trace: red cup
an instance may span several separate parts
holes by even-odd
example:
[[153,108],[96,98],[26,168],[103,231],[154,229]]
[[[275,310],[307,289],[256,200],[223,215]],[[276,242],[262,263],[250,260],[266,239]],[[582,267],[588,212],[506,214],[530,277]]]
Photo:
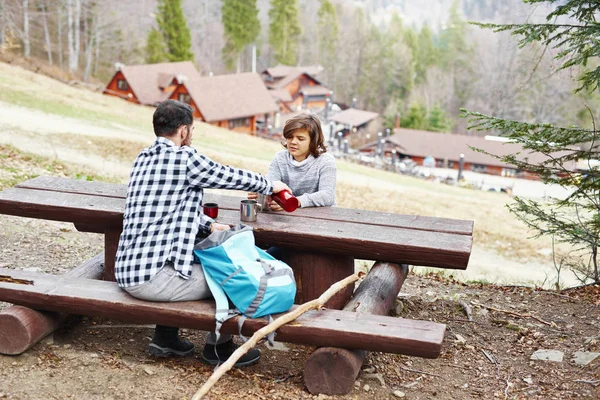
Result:
[[218,214],[218,204],[216,203],[205,203],[203,206],[203,213],[207,216],[214,219],[217,218]]
[[272,199],[283,208],[286,212],[292,212],[296,210],[300,205],[299,200],[294,196],[292,194],[289,190],[283,190],[279,192],[272,194]]

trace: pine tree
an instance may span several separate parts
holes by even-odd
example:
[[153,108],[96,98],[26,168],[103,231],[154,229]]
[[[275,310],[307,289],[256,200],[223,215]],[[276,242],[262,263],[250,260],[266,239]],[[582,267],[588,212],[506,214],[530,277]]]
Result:
[[[495,157],[520,169],[538,174],[544,183],[558,185],[572,192],[566,199],[552,199],[547,203],[516,197],[514,202],[506,207],[539,236],[547,235],[556,240],[572,244],[572,251],[564,256],[555,255],[555,260],[559,257],[559,266],[569,266],[583,283],[591,282],[600,283],[600,274],[598,254],[600,243],[600,168],[597,161],[600,156],[600,138],[592,110],[588,110],[592,123],[592,129],[584,129],[576,126],[560,127],[549,124],[521,122],[498,118],[462,109],[464,117],[470,117],[470,129],[493,131],[524,147],[523,153]],[[600,83],[600,66],[591,66],[587,63],[600,55],[600,25],[596,22],[600,9],[600,3],[586,0],[526,0],[530,3],[546,3],[553,6],[553,11],[547,15],[546,22],[502,25],[494,24],[475,24],[498,31],[509,31],[521,37],[519,44],[523,46],[537,42],[559,50],[555,58],[562,63],[561,69],[578,68],[582,71],[578,78],[580,85],[576,91],[595,91]],[[529,162],[529,155],[534,153],[544,155],[547,160],[540,163]],[[579,174],[574,166],[575,162],[586,164],[584,173]],[[570,21],[564,24],[561,17],[569,17]]]
[[194,55],[191,49],[191,35],[182,7],[182,0],[159,0],[158,5],[158,10],[156,18],[160,32],[166,48],[166,56],[169,61],[193,61]]
[[269,11],[270,24],[269,31],[269,42],[275,54],[274,55],[277,62],[287,65],[295,65],[297,61],[298,40],[302,32],[302,28],[299,23],[298,16],[298,9],[297,0],[271,0],[271,8]]
[[222,53],[224,62],[228,69],[233,69],[236,59],[239,64],[239,58],[241,53],[246,46],[254,42],[260,33],[260,22],[258,18],[258,9],[256,5],[256,0],[223,0],[222,11],[222,22],[224,26],[226,43]]
[[160,33],[156,28],[152,28],[148,35],[147,39],[146,48],[146,62],[150,64],[164,62],[168,60],[165,50],[165,46],[162,37]]

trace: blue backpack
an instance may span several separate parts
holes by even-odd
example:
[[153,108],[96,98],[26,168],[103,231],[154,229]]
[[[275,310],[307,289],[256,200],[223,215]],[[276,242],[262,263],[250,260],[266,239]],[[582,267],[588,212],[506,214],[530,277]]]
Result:
[[[296,285],[292,269],[287,264],[275,259],[269,254],[255,245],[252,227],[240,224],[226,231],[216,231],[194,246],[194,255],[202,264],[206,280],[216,302],[217,336],[221,326],[227,319],[239,314],[243,315],[240,324],[240,329],[245,317],[255,318],[287,311],[293,305],[296,292]],[[228,298],[235,308],[230,310]]]

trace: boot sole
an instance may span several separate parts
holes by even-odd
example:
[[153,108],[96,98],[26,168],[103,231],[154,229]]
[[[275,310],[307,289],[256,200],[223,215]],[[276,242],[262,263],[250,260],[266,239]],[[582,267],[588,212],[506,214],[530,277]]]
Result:
[[[242,362],[238,362],[234,364],[234,367],[243,367],[250,366],[255,364],[259,361],[261,357],[259,356],[251,360],[246,361]],[[226,362],[228,360],[219,360],[209,359],[202,355],[201,360],[205,363],[211,365],[217,365],[217,364]]]
[[181,351],[170,348],[165,347],[161,347],[151,342],[148,347],[148,352],[151,356],[158,357],[182,356],[188,355],[194,351],[194,347],[187,351]]

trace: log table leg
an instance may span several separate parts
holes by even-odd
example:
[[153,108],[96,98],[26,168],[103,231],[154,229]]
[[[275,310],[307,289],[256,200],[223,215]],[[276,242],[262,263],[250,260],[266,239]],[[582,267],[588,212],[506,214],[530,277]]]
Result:
[[[0,354],[13,355],[17,355],[22,353],[30,348],[40,340],[60,327],[69,316],[68,314],[33,310],[29,308],[16,305],[14,305],[0,311]],[[65,276],[92,279],[99,279],[102,273],[102,263],[105,255],[101,253],[66,273]]]
[[106,281],[116,281],[114,270],[115,263],[115,259],[121,232],[120,230],[105,230],[105,247],[104,272],[101,278]]
[[[320,347],[308,359],[305,365],[304,376],[305,384],[311,394],[341,395],[349,393],[352,389],[363,362],[368,352],[363,350],[352,350],[329,347]],[[381,315],[386,315],[393,306],[398,293],[408,273],[408,265],[376,262],[365,279],[356,290],[351,301],[346,304],[344,310]]]
[[[295,251],[286,249],[282,258],[294,271],[297,289],[295,304],[301,304],[317,298],[327,290],[334,283],[341,280],[354,273],[354,258],[347,256],[343,256]],[[352,295],[354,285],[350,285],[339,292],[326,303],[326,308],[336,309],[340,309],[348,302]]]

